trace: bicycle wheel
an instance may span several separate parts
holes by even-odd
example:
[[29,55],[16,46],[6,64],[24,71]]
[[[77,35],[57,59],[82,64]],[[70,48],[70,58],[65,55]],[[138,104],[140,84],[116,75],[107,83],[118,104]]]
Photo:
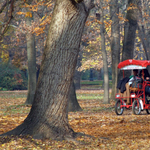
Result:
[[139,100],[134,100],[133,104],[132,105],[132,110],[133,114],[138,115],[141,113],[141,105]]
[[146,109],[147,114],[150,114],[150,109]]
[[123,105],[123,104],[124,103],[119,100],[117,100],[115,106],[115,113],[118,115],[122,115],[124,110],[124,109],[125,108],[120,106]]

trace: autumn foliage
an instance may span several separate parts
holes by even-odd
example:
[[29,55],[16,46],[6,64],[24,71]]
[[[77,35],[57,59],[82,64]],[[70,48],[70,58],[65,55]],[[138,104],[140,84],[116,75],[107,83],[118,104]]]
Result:
[[[81,137],[77,138],[78,142],[74,141],[54,141],[50,139],[44,140],[40,140],[34,139],[30,136],[20,137],[0,137],[0,149],[78,149],[82,150],[89,149],[115,149],[119,150],[123,149],[134,150],[141,149],[145,150],[150,149],[150,140],[149,142],[150,134],[149,130],[150,128],[149,114],[148,116],[144,110],[141,115],[132,115],[132,110],[125,110],[123,115],[119,116],[115,115],[114,108],[115,102],[113,101],[109,104],[103,104],[102,100],[103,98],[103,90],[78,90],[77,95],[80,105],[84,110],[80,112],[69,112],[69,122],[74,131],[84,133],[91,136]],[[0,134],[1,134],[10,130],[21,124],[26,117],[31,107],[27,107],[23,104],[26,98],[27,91],[2,92],[1,90],[0,95]]]

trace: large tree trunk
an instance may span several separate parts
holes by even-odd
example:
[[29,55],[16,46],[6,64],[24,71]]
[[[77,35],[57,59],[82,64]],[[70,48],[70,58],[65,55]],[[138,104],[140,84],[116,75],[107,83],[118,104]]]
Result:
[[[36,77],[37,79],[36,74],[36,57],[35,42],[34,33],[33,35],[31,31],[28,31],[27,36],[26,34],[27,46],[27,51],[28,67],[28,93],[27,98],[25,104],[31,104],[33,103],[36,87]],[[31,25],[31,23],[33,19],[34,18],[29,16],[27,17],[26,18],[26,24],[29,28]]]
[[85,6],[83,2],[77,3],[73,0],[56,0],[56,2],[49,30],[45,49],[44,50],[43,57],[41,65],[39,77],[33,103],[31,110],[29,114],[22,124],[15,129],[3,135],[27,135],[27,134],[31,135],[35,138],[43,138],[60,139],[64,139],[68,137],[74,137],[74,132],[71,128],[68,123],[68,114],[67,107],[69,91],[72,79],[76,65],[78,53],[79,53],[79,47],[83,30],[87,16],[88,16],[90,7],[91,5],[86,4],[89,8]]
[[150,30],[148,30],[148,32],[146,34],[147,39],[148,51],[148,55],[150,59]]
[[[135,38],[137,26],[137,1],[135,0],[128,0],[128,5],[126,19],[129,20],[125,22],[124,31],[124,37],[123,46],[122,57],[122,61],[129,59],[133,59],[133,55],[134,49]],[[131,75],[131,71],[126,71],[125,74],[125,76],[129,76]]]
[[111,33],[111,50],[112,54],[111,52],[112,62],[112,89],[111,98],[114,99],[115,99],[115,95],[117,92],[117,88],[115,87],[117,87],[118,71],[117,66],[120,60],[120,31],[118,14],[119,14],[118,0],[111,0],[110,7],[110,13],[112,18]]
[[146,59],[149,60],[150,56],[150,48],[148,40],[149,39],[148,36],[147,23],[145,23],[146,21],[144,16],[146,12],[144,12],[144,5],[147,5],[143,3],[145,2],[140,0],[138,7],[139,13],[138,17],[139,15],[138,21],[139,19],[138,24],[138,30],[139,36],[143,45],[144,51],[145,51]]

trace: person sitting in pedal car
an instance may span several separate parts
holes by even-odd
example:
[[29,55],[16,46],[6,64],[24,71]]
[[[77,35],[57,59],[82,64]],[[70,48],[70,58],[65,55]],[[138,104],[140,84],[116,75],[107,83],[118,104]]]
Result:
[[149,81],[150,80],[150,76],[148,70],[146,69],[144,69],[140,71],[139,76],[143,79]]
[[141,79],[138,75],[138,69],[134,69],[133,71],[133,75],[130,76],[129,79],[130,77],[129,82],[130,87],[134,81],[140,79]]
[[[149,73],[147,69],[142,69],[144,70],[141,70],[139,75],[140,75],[141,78],[147,81],[150,81],[150,77]],[[149,85],[145,87],[145,93],[146,97],[145,95],[145,100],[148,105],[149,101],[147,97],[149,94],[150,96],[150,86]]]

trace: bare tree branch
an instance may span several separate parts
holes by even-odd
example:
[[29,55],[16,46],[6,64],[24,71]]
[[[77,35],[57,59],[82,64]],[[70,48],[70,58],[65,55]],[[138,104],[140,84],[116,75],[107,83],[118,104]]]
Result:
[[7,2],[7,0],[3,3],[3,4],[1,8],[0,9],[0,13],[2,13],[5,8],[8,4],[10,4],[11,1]]
[[15,0],[11,0],[10,9],[10,13],[8,15],[9,18],[7,22],[5,23],[4,24],[0,32],[0,40],[1,42],[3,35],[6,33],[7,29],[7,28],[12,18],[13,9],[13,5]]

